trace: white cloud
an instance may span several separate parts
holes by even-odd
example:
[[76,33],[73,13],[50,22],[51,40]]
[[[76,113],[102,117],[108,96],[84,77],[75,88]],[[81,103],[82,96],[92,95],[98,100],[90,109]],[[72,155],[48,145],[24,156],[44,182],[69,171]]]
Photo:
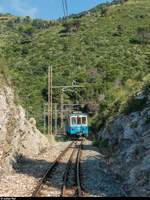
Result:
[[9,0],[10,4],[9,4],[11,8],[12,9],[17,12],[24,16],[31,16],[29,17],[34,18],[37,11],[37,8],[30,8],[29,5],[25,4],[26,3],[21,0]]

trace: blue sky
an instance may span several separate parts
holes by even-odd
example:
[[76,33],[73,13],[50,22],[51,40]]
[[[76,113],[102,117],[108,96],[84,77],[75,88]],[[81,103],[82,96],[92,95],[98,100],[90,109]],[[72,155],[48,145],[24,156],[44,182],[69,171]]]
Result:
[[[31,18],[48,19],[56,19],[63,16],[62,1],[63,0],[0,0],[0,13],[9,13],[16,16],[30,16]],[[67,0],[68,2],[68,10],[69,14],[73,14],[90,9],[101,3],[107,2],[111,2],[112,0]]]

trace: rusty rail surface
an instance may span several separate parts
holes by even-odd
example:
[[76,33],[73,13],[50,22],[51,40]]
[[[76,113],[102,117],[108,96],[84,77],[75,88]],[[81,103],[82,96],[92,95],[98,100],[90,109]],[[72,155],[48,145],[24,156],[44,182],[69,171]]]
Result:
[[80,163],[81,153],[81,149],[83,144],[83,140],[82,140],[79,148],[78,151],[76,165],[76,172],[77,186],[77,195],[78,197],[82,197],[83,196],[82,193],[80,179]]
[[68,150],[74,143],[76,141],[72,141],[74,142],[71,142],[67,148],[59,155],[52,165],[48,168],[43,177],[39,182],[37,186],[32,194],[32,197],[36,197],[38,194],[42,185],[46,180],[55,166],[56,166],[61,158]]
[[[43,177],[39,182],[37,186],[32,194],[32,197],[34,197],[38,196],[39,193],[43,184],[46,182],[52,171],[57,165],[58,164],[60,160],[65,154],[69,149],[71,147],[74,145],[74,148],[68,161],[67,164],[63,177],[63,184],[61,190],[61,192],[60,197],[67,196],[67,189],[68,191],[67,185],[69,178],[69,174],[70,170],[75,170],[75,178],[74,178],[75,183],[75,187],[71,188],[72,194],[68,195],[71,196],[76,196],[81,197],[83,196],[82,193],[80,181],[80,163],[81,151],[84,140],[82,138],[79,144],[79,141],[75,141],[71,142],[67,148],[59,155],[52,165],[48,168]],[[72,178],[71,179],[72,181]]]
[[[69,179],[72,179],[75,178],[75,184],[73,184],[76,186],[71,188],[72,192],[72,194],[70,196],[74,196],[81,197],[83,196],[81,187],[80,178],[80,165],[81,151],[83,143],[84,140],[82,139],[79,145],[75,147],[71,155],[67,165],[66,170],[64,174],[64,179],[63,177],[64,182],[62,190],[62,192],[61,196],[69,196],[67,193],[67,183]],[[70,169],[71,170],[75,170],[75,177],[71,177],[71,178],[69,176]],[[75,163],[73,159],[73,158],[76,153]],[[72,169],[71,168],[72,166]]]
[[65,169],[64,178],[63,176],[64,183],[62,187],[62,189],[61,196],[67,196],[67,185],[69,178],[69,171],[70,171],[72,166],[74,162],[73,163],[73,158],[76,153],[78,149],[75,147],[74,150],[73,150],[69,160],[67,164],[66,171]]

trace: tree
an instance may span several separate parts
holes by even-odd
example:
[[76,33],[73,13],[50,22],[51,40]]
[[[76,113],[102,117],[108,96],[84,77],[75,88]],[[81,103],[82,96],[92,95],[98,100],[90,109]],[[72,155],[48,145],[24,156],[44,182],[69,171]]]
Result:
[[35,30],[35,29],[36,28],[31,25],[26,25],[24,29],[24,34],[25,32],[28,36],[32,36]]
[[93,67],[91,66],[88,71],[89,75],[89,80],[88,81],[92,83],[96,82],[98,77],[98,75],[97,70]]
[[24,19],[25,24],[26,23],[30,23],[31,20],[29,16],[26,16]]
[[13,23],[12,20],[8,21],[7,25],[9,28],[13,28],[13,26],[14,28]]
[[20,23],[20,21],[21,21],[19,17],[18,17],[13,21],[16,23]]
[[137,30],[137,34],[139,38],[140,39],[142,44],[144,44],[148,43],[148,42],[150,38],[150,29],[149,28],[145,28],[139,27]]
[[88,77],[88,73],[83,71],[79,71],[81,72],[77,72],[76,77],[76,79],[78,83],[82,83],[86,82],[86,81]]
[[24,28],[22,24],[19,24],[18,29],[19,32],[23,32],[24,30]]
[[101,9],[101,16],[104,17],[107,15],[108,9],[109,8],[103,7]]
[[122,25],[118,25],[117,28],[118,34],[121,35],[123,34],[124,30],[123,26]]
[[65,29],[66,33],[67,32],[77,31],[79,29],[80,25],[80,20],[78,19],[73,19],[75,20],[71,20],[69,21],[64,23],[63,25]]

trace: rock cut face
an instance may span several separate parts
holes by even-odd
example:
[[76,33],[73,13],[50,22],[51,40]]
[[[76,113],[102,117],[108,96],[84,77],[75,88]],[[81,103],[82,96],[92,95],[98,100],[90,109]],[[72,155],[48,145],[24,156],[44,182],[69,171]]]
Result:
[[108,143],[107,147],[111,150],[110,156],[115,157],[115,160],[111,167],[115,173],[121,177],[128,192],[129,196],[150,196],[150,189],[149,191],[150,185],[150,106],[147,106],[141,111],[134,112],[128,115],[119,114],[116,118],[112,124],[107,124],[104,130],[99,132],[99,135],[103,140],[108,139]]
[[12,170],[12,161],[15,162],[16,156],[17,155],[22,155],[31,158],[40,153],[40,151],[47,147],[48,146],[48,142],[45,136],[41,134],[39,130],[36,127],[36,122],[34,118],[32,118],[28,121],[25,116],[25,112],[23,108],[19,105],[20,106],[16,106],[14,103],[14,94],[11,88],[6,86],[2,87],[4,88],[0,88],[0,166],[1,171],[4,170],[8,172]]

